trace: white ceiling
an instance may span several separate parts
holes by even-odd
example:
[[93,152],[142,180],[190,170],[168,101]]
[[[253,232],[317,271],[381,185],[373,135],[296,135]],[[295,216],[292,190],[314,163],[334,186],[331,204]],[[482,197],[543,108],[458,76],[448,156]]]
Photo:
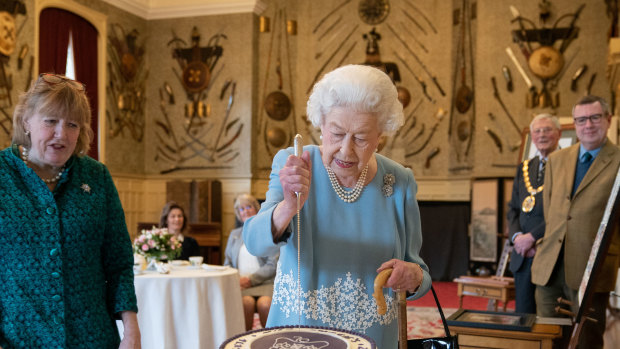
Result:
[[262,13],[266,6],[262,0],[102,0],[123,10],[145,19],[157,19],[187,17],[192,17],[204,15],[212,15],[254,12],[258,14]]

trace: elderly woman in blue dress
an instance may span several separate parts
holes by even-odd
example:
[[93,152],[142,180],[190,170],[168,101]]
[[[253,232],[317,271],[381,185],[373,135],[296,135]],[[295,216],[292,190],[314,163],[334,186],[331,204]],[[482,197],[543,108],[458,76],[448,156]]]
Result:
[[[231,266],[238,269],[240,274],[240,286],[242,291],[246,331],[252,329],[254,313],[257,312],[262,326],[265,327],[269,313],[273,290],[273,283],[276,271],[276,265],[278,258],[278,251],[264,257],[257,257],[249,253],[242,239],[242,227],[238,227],[231,231],[225,251],[225,260],[224,265]],[[252,196],[248,194],[241,194],[235,199],[234,206],[235,215],[238,220],[243,223],[249,218],[257,214],[260,208],[258,201]]]
[[[266,200],[259,213],[245,222],[243,236],[249,252],[261,256],[280,249],[280,254],[272,303],[267,326],[295,325],[324,326],[360,332],[374,338],[379,348],[397,348],[397,315],[395,292],[407,290],[412,299],[420,298],[430,288],[431,280],[427,267],[419,256],[422,241],[419,210],[416,198],[417,186],[412,171],[375,152],[383,135],[390,135],[403,125],[403,109],[397,97],[397,90],[388,76],[377,68],[350,64],[326,74],[315,86],[307,104],[308,119],[321,131],[322,144],[305,146],[302,157],[294,156],[291,148],[278,152],[274,158]],[[373,297],[373,283],[377,273],[388,268],[394,268],[386,282],[388,311],[385,315],[378,315]],[[300,193],[302,207],[298,217],[296,193]]]
[[[60,75],[42,74],[21,98],[14,112],[12,146],[0,152],[0,266],[0,286],[0,348],[120,348],[140,348],[140,334],[136,317],[137,307],[133,281],[133,263],[132,248],[117,190],[106,166],[85,155],[93,135],[90,125],[90,108],[83,84]],[[114,319],[123,319],[124,337],[121,343]]]

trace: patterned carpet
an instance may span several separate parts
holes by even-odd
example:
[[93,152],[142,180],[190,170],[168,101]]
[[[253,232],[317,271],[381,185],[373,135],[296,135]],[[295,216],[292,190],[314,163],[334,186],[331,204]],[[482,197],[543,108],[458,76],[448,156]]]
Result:
[[[438,337],[440,337],[445,335],[444,329],[441,320],[440,316],[436,308],[424,307],[419,307],[407,306],[407,331],[408,339]],[[443,308],[444,314],[446,318],[452,314],[458,309],[454,308]]]

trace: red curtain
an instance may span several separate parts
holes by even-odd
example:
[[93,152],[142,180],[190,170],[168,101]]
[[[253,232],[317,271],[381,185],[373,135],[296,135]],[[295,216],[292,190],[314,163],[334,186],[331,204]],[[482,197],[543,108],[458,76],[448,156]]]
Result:
[[69,36],[73,35],[73,45],[76,79],[86,85],[86,91],[91,107],[91,126],[95,136],[91,144],[91,148],[88,155],[98,160],[98,86],[97,43],[98,33],[94,26],[82,17],[68,11],[56,8],[47,8],[42,11],[40,16],[39,67],[39,72],[52,72],[60,74],[65,74]]

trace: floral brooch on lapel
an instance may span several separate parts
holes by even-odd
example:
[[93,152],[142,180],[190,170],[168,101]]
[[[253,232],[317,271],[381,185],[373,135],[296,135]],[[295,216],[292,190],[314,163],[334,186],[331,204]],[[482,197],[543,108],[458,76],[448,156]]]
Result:
[[384,175],[383,180],[383,184],[382,191],[384,196],[389,197],[393,194],[393,186],[395,182],[395,177],[393,174],[389,173]]
[[91,190],[91,188],[88,184],[84,183],[85,184],[82,184],[80,188],[86,193],[90,194]]

